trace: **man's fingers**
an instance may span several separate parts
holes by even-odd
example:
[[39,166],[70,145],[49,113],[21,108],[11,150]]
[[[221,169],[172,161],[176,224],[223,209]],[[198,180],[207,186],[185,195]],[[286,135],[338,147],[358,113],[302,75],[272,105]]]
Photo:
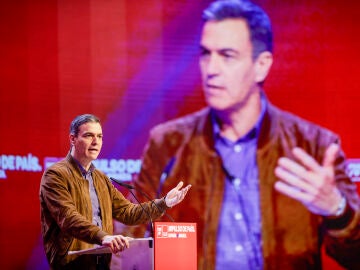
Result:
[[297,173],[293,171],[289,171],[283,167],[279,166],[275,168],[275,175],[281,180],[285,182],[289,185],[295,188],[303,191],[307,193],[314,193],[315,191],[313,186],[311,182],[309,183],[307,179],[303,178],[302,178],[304,173],[301,171],[305,169],[301,170]]
[[313,171],[319,171],[321,168],[320,164],[311,156],[302,149],[298,147],[295,147],[292,152],[293,152],[294,156],[304,165],[306,169]]
[[183,181],[180,181],[177,186],[174,188],[166,195],[165,200],[167,206],[170,207],[171,207],[177,204],[182,201],[187,193],[191,186],[192,185],[189,185],[182,189],[181,188],[183,185]]
[[183,185],[183,181],[180,181],[176,187],[177,190],[180,190]]
[[187,185],[183,190],[183,195],[185,198],[185,196],[191,187],[191,185]]
[[126,248],[129,248],[130,243],[129,245],[129,239],[127,237],[123,237],[124,244]]
[[191,186],[192,185],[189,185],[187,186],[180,191],[179,197],[179,201],[182,201],[187,193]]
[[117,243],[120,251],[123,251],[124,249],[129,247],[129,242],[127,238],[120,235],[117,238],[116,236]]
[[278,167],[280,167],[292,173],[301,177],[304,177],[307,172],[307,170],[305,167],[298,163],[286,157],[281,157],[283,158],[279,158],[278,163]]
[[301,202],[306,202],[308,199],[308,195],[305,193],[304,193],[299,189],[293,186],[291,186],[283,182],[279,181],[278,180],[275,184],[275,189],[283,194],[288,196],[292,198]]
[[335,161],[337,156],[340,149],[340,147],[338,144],[332,143],[326,150],[322,165],[325,167],[330,167],[334,166]]
[[320,171],[322,167],[331,167],[335,164],[336,157],[340,149],[339,145],[335,143],[333,143],[326,149],[325,153],[324,158],[321,165],[312,157],[303,150],[303,149],[296,147],[293,149],[293,153],[296,158],[309,170],[314,171]]
[[125,248],[129,248],[129,240],[132,238],[128,237],[125,237],[121,235],[113,235],[111,236],[106,236],[105,240],[103,241],[103,245],[110,247],[111,251],[114,253],[120,252],[124,250]]

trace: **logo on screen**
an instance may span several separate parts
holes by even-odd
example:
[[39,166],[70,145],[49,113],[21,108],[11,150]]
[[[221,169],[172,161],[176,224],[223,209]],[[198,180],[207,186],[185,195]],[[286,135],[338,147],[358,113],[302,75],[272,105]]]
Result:
[[349,177],[350,177],[353,182],[360,182],[360,159],[348,159],[347,161],[346,168],[346,172]]
[[38,172],[42,171],[42,167],[39,163],[39,158],[30,153],[26,155],[0,154],[0,179],[5,179],[7,178],[6,171],[15,171],[34,172]]

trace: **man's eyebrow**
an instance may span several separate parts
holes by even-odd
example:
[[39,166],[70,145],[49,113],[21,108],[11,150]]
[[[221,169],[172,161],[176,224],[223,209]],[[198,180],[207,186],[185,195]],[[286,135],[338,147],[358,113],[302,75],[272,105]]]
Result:
[[[222,48],[215,51],[221,54],[224,54],[229,53],[238,55],[239,53],[238,51],[232,48]],[[199,47],[200,50],[203,51],[211,51],[211,50],[203,45],[200,44]]]
[[227,53],[235,54],[238,55],[239,53],[238,51],[232,48],[221,48],[223,49],[219,49],[218,52],[222,54]]

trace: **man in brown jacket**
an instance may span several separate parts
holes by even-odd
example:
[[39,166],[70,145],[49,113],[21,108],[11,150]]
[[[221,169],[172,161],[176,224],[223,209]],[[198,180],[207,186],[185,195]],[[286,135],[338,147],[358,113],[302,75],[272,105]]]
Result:
[[181,190],[182,182],[169,192],[166,197],[142,204],[132,204],[114,187],[105,174],[95,168],[92,162],[100,153],[103,135],[100,121],[95,115],[85,114],[76,117],[72,122],[70,128],[70,151],[65,159],[51,166],[45,171],[41,180],[40,191],[41,221],[44,247],[51,269],[109,269],[111,255],[68,255],[69,251],[87,249],[92,247],[96,244],[110,247],[113,253],[120,252],[129,247],[129,239],[121,235],[113,235],[113,218],[127,225],[134,225],[148,222],[157,218],[164,214],[165,210],[181,202],[189,189],[189,185]]
[[213,2],[204,12],[204,24],[200,42],[201,54],[199,60],[205,98],[209,108],[159,125],[152,130],[144,152],[141,171],[135,184],[153,195],[170,190],[175,181],[180,177],[192,185],[192,200],[185,201],[181,206],[169,212],[175,220],[185,222],[197,222],[198,234],[198,269],[322,269],[321,248],[325,244],[326,252],[345,267],[351,269],[360,269],[359,198],[355,186],[345,174],[345,157],[339,146],[339,137],[332,132],[273,106],[265,96],[262,86],[272,64],[272,32],[269,18],[261,8],[248,1],[225,0]]

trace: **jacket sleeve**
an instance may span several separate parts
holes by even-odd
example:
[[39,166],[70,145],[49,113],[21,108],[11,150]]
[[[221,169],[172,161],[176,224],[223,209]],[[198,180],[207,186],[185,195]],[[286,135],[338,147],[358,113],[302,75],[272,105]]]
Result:
[[328,217],[324,218],[324,226],[326,230],[324,241],[326,252],[340,264],[348,269],[360,269],[360,259],[359,255],[360,249],[360,201],[356,186],[346,174],[345,171],[345,157],[341,154],[337,161],[337,166],[335,171],[337,184],[342,194],[346,199],[346,207],[344,213],[338,217]]
[[[112,212],[113,218],[127,225],[137,225],[146,223],[154,220],[162,216],[168,208],[165,203],[164,198],[151,200],[152,201],[140,202],[133,203],[124,197],[122,193],[118,190],[110,183],[108,183],[110,191],[112,195]],[[138,196],[134,194],[138,200]]]

